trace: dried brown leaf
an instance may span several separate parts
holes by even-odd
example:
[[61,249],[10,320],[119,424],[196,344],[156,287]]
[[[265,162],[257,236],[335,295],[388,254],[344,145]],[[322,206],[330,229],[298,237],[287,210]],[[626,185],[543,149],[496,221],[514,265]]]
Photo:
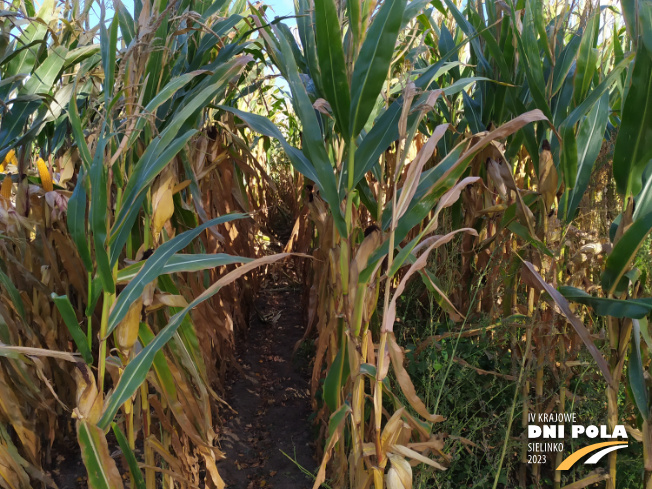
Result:
[[524,261],[525,266],[530,270],[533,279],[539,286],[538,288],[546,291],[558,306],[561,312],[571,324],[596,362],[608,384],[616,389],[613,378],[610,372],[608,364],[594,343],[588,330],[575,314],[571,311],[568,301],[555,289],[545,281],[530,262]]

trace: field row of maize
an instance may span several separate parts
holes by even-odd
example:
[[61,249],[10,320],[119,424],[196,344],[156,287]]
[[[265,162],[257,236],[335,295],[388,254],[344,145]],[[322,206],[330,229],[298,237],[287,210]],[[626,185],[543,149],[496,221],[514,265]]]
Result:
[[[431,470],[433,488],[454,461],[440,424],[446,416],[419,396],[400,334],[402,297],[417,276],[459,342],[482,316],[511,327],[505,351],[514,365],[508,381],[513,397],[506,435],[488,487],[586,487],[601,480],[610,489],[617,486],[617,452],[610,453],[606,471],[579,478],[556,470],[562,452],[545,465],[527,465],[525,442],[513,443],[527,425],[528,413],[567,412],[574,364],[590,364],[593,382],[604,394],[606,426],[628,423],[632,440],[643,445],[641,484],[652,489],[652,411],[648,322],[652,302],[647,274],[652,223],[652,1],[626,0],[611,4],[571,0],[294,0],[295,17],[274,19],[268,6],[237,0],[134,0],[133,5],[89,0],[4,0],[0,18],[0,484],[4,488],[55,487],[51,469],[64,439],[76,438],[90,488],[225,487],[216,463],[225,456],[218,446],[226,376],[232,371],[237,333],[246,329],[262,274],[293,261],[301,272],[307,326],[304,341],[311,345],[311,389],[320,456],[313,487],[412,489],[417,471]],[[507,472],[502,465],[512,456],[520,469]],[[447,260],[446,275],[435,264]],[[283,220],[288,232],[275,232]]]

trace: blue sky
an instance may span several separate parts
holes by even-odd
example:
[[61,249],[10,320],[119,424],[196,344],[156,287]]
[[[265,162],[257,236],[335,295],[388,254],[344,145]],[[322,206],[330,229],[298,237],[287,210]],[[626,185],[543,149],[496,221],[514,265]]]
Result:
[[268,0],[264,2],[271,6],[273,10],[273,14],[271,17],[275,16],[279,16],[294,15],[294,7],[293,0]]
[[[269,20],[272,20],[276,16],[281,17],[290,15],[294,15],[294,4],[293,0],[263,0],[264,3],[270,6],[273,10],[268,16]],[[98,4],[94,3],[91,13],[91,20],[96,21],[99,17],[100,10]],[[121,0],[123,4],[127,7],[127,10],[133,14],[133,0]],[[288,19],[284,21],[288,26],[293,27],[297,24],[293,19]],[[112,12],[107,12],[107,17],[111,18]],[[36,4],[41,4],[38,0]]]
[[[275,16],[282,17],[290,15],[294,15],[294,4],[293,0],[262,0],[271,7],[273,11],[269,12],[267,16],[269,20],[273,20]],[[291,28],[295,27],[296,23],[295,19],[287,19],[283,22]]]

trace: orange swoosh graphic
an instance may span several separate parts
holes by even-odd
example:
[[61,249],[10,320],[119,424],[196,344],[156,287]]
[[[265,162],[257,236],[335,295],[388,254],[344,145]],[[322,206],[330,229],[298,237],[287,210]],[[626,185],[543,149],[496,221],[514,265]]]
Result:
[[627,445],[627,442],[617,442],[605,442],[593,444],[583,448],[575,452],[569,456],[555,469],[561,471],[570,469],[579,459],[588,454],[601,448],[616,445]]

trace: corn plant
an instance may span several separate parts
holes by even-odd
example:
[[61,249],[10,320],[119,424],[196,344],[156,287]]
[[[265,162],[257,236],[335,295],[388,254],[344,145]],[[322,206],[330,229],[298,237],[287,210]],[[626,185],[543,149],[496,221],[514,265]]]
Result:
[[[438,144],[450,128],[447,122],[436,127],[417,153],[412,153],[419,126],[440,97],[454,94],[476,80],[465,79],[447,89],[435,89],[432,80],[452,67],[443,59],[415,77],[407,70],[394,71],[410,42],[398,33],[422,9],[423,2],[383,1],[375,11],[362,2],[303,2],[296,3],[301,48],[282,24],[266,27],[263,15],[257,21],[269,55],[290,86],[295,111],[303,126],[302,149],[289,145],[281,132],[264,118],[224,106],[253,129],[280,142],[294,166],[312,184],[309,206],[320,243],[312,256],[323,264],[314,279],[315,313],[319,335],[312,384],[313,394],[321,393],[323,404],[315,407],[328,418],[323,459],[314,487],[325,481],[327,463],[333,458],[332,476],[337,487],[410,487],[413,473],[407,460],[426,463],[444,471],[446,459],[441,439],[432,433],[432,424],[444,418],[429,412],[416,393],[404,366],[404,355],[393,334],[397,302],[410,277],[424,267],[431,251],[453,239],[459,233],[477,234],[472,228],[462,228],[442,236],[435,235],[440,212],[457,202],[463,188],[478,181],[477,176],[460,180],[472,158],[495,139],[504,138],[531,122],[546,119],[539,110],[524,114],[473,141],[462,137],[450,151],[442,150],[434,157]],[[390,363],[398,390],[389,380]],[[410,408],[402,405],[398,392],[407,400]],[[382,316],[375,310],[381,296]],[[432,169],[424,170],[433,159],[438,162]],[[442,458],[441,463],[428,457],[428,453]],[[372,414],[367,422],[364,414],[369,408]],[[346,18],[350,29],[343,26]]]
[[[621,40],[624,28],[618,19],[588,3],[581,7],[567,2],[555,6],[535,1],[500,3],[468,3],[462,13],[454,2],[446,1],[445,6],[456,22],[451,33],[446,23],[436,24],[431,11],[419,17],[419,21],[433,32],[428,48],[436,57],[455,51],[455,40],[468,38],[470,47],[470,66],[463,70],[449,71],[440,83],[455,83],[456,78],[473,73],[490,79],[478,81],[471,94],[464,93],[451,110],[460,110],[463,124],[476,133],[526,110],[538,108],[547,116],[552,126],[527,126],[507,141],[506,148],[497,148],[486,154],[473,165],[472,172],[486,179],[487,189],[468,192],[464,222],[480,231],[482,245],[474,249],[471,241],[463,242],[463,253],[471,254],[486,249],[504,248],[503,256],[486,282],[477,308],[490,313],[508,316],[519,310],[517,291],[524,288],[528,299],[522,310],[537,321],[530,347],[525,348],[526,354],[534,356],[530,366],[535,368],[534,410],[541,412],[544,393],[544,369],[549,351],[558,351],[564,362],[569,359],[560,334],[555,344],[549,341],[556,329],[565,334],[565,318],[560,323],[546,306],[535,309],[542,285],[541,276],[548,282],[562,284],[574,281],[581,270],[574,261],[585,253],[581,248],[571,249],[565,243],[579,231],[571,225],[587,187],[595,163],[604,146],[604,140],[618,122],[614,115],[621,107],[627,88],[623,81],[634,54],[627,55]],[[616,423],[616,396],[620,375],[617,358],[624,362],[623,354],[613,355],[609,369],[579,321],[568,319],[600,366],[612,394],[610,423]],[[467,259],[456,304],[468,299],[472,262]],[[523,425],[527,424],[531,383],[527,379],[523,385]],[[614,177],[627,180],[631,173],[629,163],[617,165],[614,159]],[[568,380],[566,371],[558,388],[561,410],[565,409],[565,386]],[[492,291],[504,288],[502,311],[496,311]],[[612,349],[618,352],[621,335],[612,331]],[[499,280],[502,266],[512,271],[507,282]],[[519,483],[525,486],[527,466],[522,464]],[[525,255],[535,269],[520,267]],[[639,165],[631,177],[636,181],[643,167]],[[560,487],[560,473],[556,471],[554,485]],[[539,467],[535,466],[532,474],[539,481]],[[629,115],[627,122],[636,125],[636,118]],[[615,456],[610,477],[615,478]],[[570,309],[562,310],[562,316],[569,317]],[[564,285],[560,290],[568,294],[571,289]],[[527,458],[523,444],[522,461]],[[559,307],[560,297],[552,297]]]
[[[106,22],[103,4],[99,25],[88,33],[81,28],[90,14],[76,4],[59,14],[47,1],[19,39],[3,74],[5,95],[11,103],[11,113],[1,119],[3,170],[17,173],[3,179],[3,266],[3,376],[9,401],[6,420],[23,442],[17,450],[3,425],[3,478],[8,487],[31,487],[32,478],[51,483],[40,471],[40,432],[54,436],[58,399],[64,409],[72,405],[81,452],[91,487],[123,487],[122,478],[110,454],[105,432],[111,428],[126,460],[133,487],[156,487],[161,473],[164,486],[199,483],[198,463],[205,467],[208,487],[224,487],[215,464],[224,454],[216,447],[212,405],[219,399],[207,374],[225,365],[205,365],[214,352],[231,355],[233,322],[244,322],[244,288],[233,283],[258,266],[284,257],[277,255],[252,260],[221,251],[254,254],[249,223],[234,227],[253,208],[235,208],[231,187],[242,188],[224,175],[244,170],[263,183],[265,175],[250,167],[245,149],[227,148],[229,126],[205,108],[216,100],[232,99],[252,57],[243,53],[249,28],[242,15],[244,6],[216,2],[176,5],[137,3],[132,13],[116,1],[116,15]],[[227,195],[217,208],[203,198],[201,189],[222,184],[210,190]],[[230,293],[218,301],[206,302],[225,286]],[[201,304],[203,309],[192,322],[187,312]],[[134,450],[139,437],[144,450],[139,463]],[[66,353],[71,339],[82,358]],[[48,386],[54,397],[44,397],[42,385]],[[66,42],[72,49],[59,45],[48,49],[48,44]],[[28,83],[20,87],[19,81],[31,73]],[[217,337],[214,316],[221,316]],[[99,44],[95,44],[91,32],[99,32]],[[243,193],[241,201],[247,201],[255,195]],[[202,274],[200,281],[190,271]]]
[[[543,411],[545,395],[557,395],[563,412],[570,373],[566,366],[583,343],[606,381],[609,426],[619,423],[618,393],[630,345],[628,376],[645,452],[645,487],[652,487],[649,387],[645,377],[650,299],[643,296],[633,261],[650,231],[649,87],[652,76],[649,2],[621,2],[624,25],[616,11],[584,2],[469,2],[413,0],[295,0],[297,36],[279,19],[268,23],[265,6],[225,1],[135,2],[132,10],[116,0],[112,18],[102,3],[27,1],[10,3],[0,14],[0,173],[0,390],[0,487],[30,487],[54,483],[41,467],[51,465],[51,444],[74,425],[91,487],[123,487],[123,475],[133,487],[224,486],[215,463],[222,458],[214,426],[221,386],[234,346],[234,329],[244,327],[257,282],[251,271],[288,255],[263,256],[256,236],[282,211],[274,179],[287,181],[282,199],[295,223],[284,251],[312,252],[312,261],[298,256],[307,293],[308,340],[313,327],[317,333],[311,388],[323,455],[314,487],[331,478],[333,487],[411,488],[414,466],[422,463],[444,472],[450,460],[436,424],[442,420],[417,395],[396,335],[398,306],[408,283],[418,272],[444,313],[463,327],[480,314],[507,317],[521,313],[531,318],[522,341],[511,337],[509,352],[518,374],[507,432],[494,478],[497,487],[518,405],[526,425],[528,410]],[[611,158],[608,140],[617,133],[612,172],[624,209],[612,226],[611,244],[588,243],[577,214],[599,160]],[[434,249],[459,243],[458,281],[447,289],[426,266]],[[568,301],[586,306],[607,320],[610,351],[604,356]],[[541,484],[541,468],[520,465],[519,485]],[[279,145],[294,168],[288,176],[274,164],[272,145]],[[605,263],[582,261],[587,249],[599,244]],[[589,266],[601,272],[602,296],[593,294]],[[271,65],[286,82],[290,96],[268,79]],[[616,487],[616,452],[610,454],[608,488]],[[117,443],[126,462],[119,467],[109,453]],[[546,381],[545,370],[560,362],[562,374]],[[481,279],[478,300],[469,293]],[[561,473],[556,472],[553,487],[562,487]]]
[[[629,84],[624,87],[626,94],[621,111],[622,119],[614,151],[613,174],[618,192],[623,196],[623,210],[612,225],[610,235],[613,247],[605,263],[601,279],[602,291],[606,297],[594,297],[578,289],[569,287],[563,289],[564,295],[579,303],[592,307],[598,315],[606,316],[611,350],[609,364],[614,383],[607,387],[608,422],[611,429],[619,423],[618,400],[618,387],[631,343],[631,349],[628,373],[634,401],[642,419],[642,440],[644,448],[645,487],[652,487],[652,463],[650,459],[648,387],[644,378],[641,354],[641,337],[648,343],[647,322],[646,317],[652,309],[652,299],[640,297],[640,272],[633,265],[637,252],[652,229],[652,211],[650,207],[650,188],[652,184],[650,170],[649,147],[645,140],[651,121],[649,111],[640,109],[650,104],[649,81],[652,68],[650,53],[650,43],[643,33],[650,29],[649,5],[644,4],[640,6],[622,2],[623,12],[636,55],[627,78]],[[609,458],[609,487],[616,487],[616,453]]]

